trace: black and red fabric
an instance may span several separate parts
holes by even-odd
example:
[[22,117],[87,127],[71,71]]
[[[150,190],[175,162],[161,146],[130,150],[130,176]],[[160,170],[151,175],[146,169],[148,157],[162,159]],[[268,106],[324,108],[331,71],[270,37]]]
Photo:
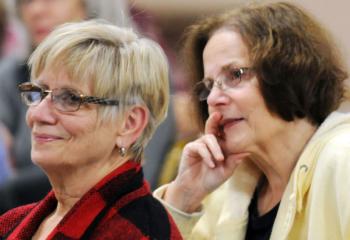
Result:
[[[141,166],[133,161],[129,161],[108,175],[82,197],[66,215],[51,233],[47,239],[128,239],[156,239],[160,240],[171,239],[182,239],[180,234],[173,220],[160,202],[153,198],[148,185],[144,179]],[[0,239],[20,240],[31,239],[43,220],[54,211],[57,205],[57,201],[52,190],[42,201],[32,204],[19,207],[9,211],[0,217]]]

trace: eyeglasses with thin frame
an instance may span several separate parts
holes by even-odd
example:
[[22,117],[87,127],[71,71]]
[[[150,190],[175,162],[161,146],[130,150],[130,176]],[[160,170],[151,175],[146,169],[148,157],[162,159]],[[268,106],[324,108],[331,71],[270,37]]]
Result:
[[21,94],[22,101],[28,106],[37,106],[44,98],[50,94],[52,103],[56,109],[62,112],[73,112],[78,111],[81,105],[87,103],[103,105],[119,105],[119,101],[115,99],[110,99],[102,98],[91,96],[86,96],[80,93],[76,90],[69,88],[60,88],[49,90],[45,89],[30,82],[24,82],[26,83],[19,84],[18,88]]
[[228,88],[233,88],[235,87],[241,82],[242,78],[246,76],[253,71],[253,68],[248,67],[234,68],[227,68],[229,67],[225,68],[222,74],[215,80],[209,78],[205,78],[201,81],[196,84],[194,88],[194,91],[200,101],[206,101],[212,89],[216,86],[221,89],[224,90]]

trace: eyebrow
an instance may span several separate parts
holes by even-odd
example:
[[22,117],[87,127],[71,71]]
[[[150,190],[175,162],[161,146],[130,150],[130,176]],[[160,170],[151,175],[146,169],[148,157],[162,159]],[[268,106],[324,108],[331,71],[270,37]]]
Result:
[[[237,69],[241,68],[237,66],[242,64],[238,64],[238,62],[234,60],[230,62],[226,64],[222,67],[221,66],[220,73],[230,70],[232,68]],[[203,79],[207,79],[212,80],[214,79],[211,77],[205,77],[204,75]]]
[[230,70],[230,68],[240,69],[239,68],[241,67],[237,66],[242,64],[238,64],[236,61],[232,61],[222,67],[221,70],[221,71],[225,71]]
[[[42,81],[34,80],[30,82],[32,83],[32,84],[37,86],[43,89],[44,90],[53,90],[49,88],[47,84],[44,84],[40,82]],[[83,93],[79,90],[71,86],[64,85],[59,87],[53,88],[54,89],[66,89],[75,91],[79,94],[87,95]]]
[[40,88],[44,90],[47,90],[48,88],[49,87],[45,84],[41,84],[39,81],[33,80],[31,80],[30,83],[31,83],[35,86]]

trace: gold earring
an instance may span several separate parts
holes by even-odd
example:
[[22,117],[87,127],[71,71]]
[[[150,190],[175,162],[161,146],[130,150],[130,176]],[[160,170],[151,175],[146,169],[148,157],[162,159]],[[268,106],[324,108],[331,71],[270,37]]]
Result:
[[119,153],[123,158],[126,154],[126,148],[124,147],[120,147],[119,149]]

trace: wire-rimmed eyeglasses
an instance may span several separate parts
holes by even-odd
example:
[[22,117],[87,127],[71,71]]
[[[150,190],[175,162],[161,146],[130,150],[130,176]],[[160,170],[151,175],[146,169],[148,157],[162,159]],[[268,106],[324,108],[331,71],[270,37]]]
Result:
[[232,88],[238,85],[241,81],[244,76],[253,71],[253,68],[246,67],[243,67],[239,68],[235,68],[229,69],[225,71],[215,80],[209,78],[205,78],[201,81],[196,84],[194,88],[194,91],[200,101],[206,101],[210,93],[214,86],[216,86],[221,89]]
[[27,106],[35,106],[39,104],[44,98],[50,94],[52,103],[57,110],[64,112],[71,112],[78,111],[81,105],[87,103],[105,105],[119,105],[119,101],[114,99],[110,99],[102,98],[91,96],[86,96],[80,93],[76,90],[68,88],[60,88],[49,90],[45,89],[30,82],[24,82],[26,83],[19,84],[18,88],[21,94],[22,100]]

